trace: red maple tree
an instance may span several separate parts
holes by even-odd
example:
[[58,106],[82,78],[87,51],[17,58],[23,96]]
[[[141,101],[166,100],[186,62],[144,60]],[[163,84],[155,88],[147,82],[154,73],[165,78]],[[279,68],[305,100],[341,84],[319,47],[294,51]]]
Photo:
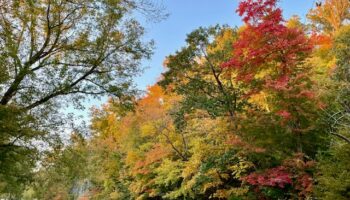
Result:
[[275,114],[285,120],[289,121],[298,118],[303,108],[298,108],[301,102],[309,101],[315,99],[311,88],[312,82],[310,78],[310,68],[304,65],[304,62],[312,52],[313,48],[313,43],[308,37],[301,27],[288,27],[283,18],[281,9],[277,7],[277,0],[244,0],[240,2],[237,12],[242,17],[245,24],[237,40],[233,45],[233,54],[231,59],[221,65],[223,67],[235,70],[236,80],[243,83],[250,88],[246,96],[248,97],[253,94],[256,94],[263,90],[276,97],[279,101],[274,101]]
[[291,174],[282,166],[280,166],[275,168],[269,169],[263,173],[253,173],[241,179],[245,182],[249,183],[250,185],[257,186],[266,186],[283,188],[287,185],[291,185],[292,183]]
[[290,77],[297,66],[301,62],[309,55],[313,47],[310,42],[301,29],[297,28],[290,28],[285,25],[281,9],[276,7],[277,0],[246,0],[241,2],[237,10],[238,14],[243,17],[246,26],[235,43],[232,59],[222,65],[225,67],[237,69],[237,80],[249,83],[254,80],[257,74],[265,70],[270,72],[264,76],[261,82],[263,85],[280,89],[286,87],[290,80]]

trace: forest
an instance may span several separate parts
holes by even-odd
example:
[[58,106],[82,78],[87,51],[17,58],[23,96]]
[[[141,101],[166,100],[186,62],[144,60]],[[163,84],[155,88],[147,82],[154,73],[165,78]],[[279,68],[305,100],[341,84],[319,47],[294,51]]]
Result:
[[[142,72],[142,60],[151,58],[155,47],[153,41],[143,40],[146,29],[134,13],[140,13],[148,19],[166,20],[167,15],[150,0],[0,0],[0,200],[156,200],[161,199],[212,200],[350,200],[350,0],[329,0],[315,1],[312,9],[304,16],[285,18],[279,0],[240,0],[237,8],[232,7],[241,18],[242,26],[216,25],[198,28],[187,34],[185,45],[164,58],[164,70],[157,82],[142,93],[134,85],[134,77]],[[62,112],[70,104],[79,110],[87,99],[98,99],[104,97],[109,98],[101,107],[91,107],[91,121],[85,127]]]

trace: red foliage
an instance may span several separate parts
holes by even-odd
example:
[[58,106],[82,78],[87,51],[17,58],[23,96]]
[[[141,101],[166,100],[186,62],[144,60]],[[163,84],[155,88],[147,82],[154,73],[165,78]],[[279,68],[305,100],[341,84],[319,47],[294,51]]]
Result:
[[282,164],[284,165],[278,167],[269,169],[261,173],[257,173],[255,172],[243,178],[241,180],[253,186],[255,186],[254,190],[258,195],[262,195],[260,192],[262,187],[272,187],[284,189],[288,185],[293,186],[288,189],[293,193],[297,193],[300,200],[301,199],[305,199],[311,195],[313,190],[313,180],[312,176],[304,171],[314,167],[314,161],[306,161],[302,160],[302,155],[300,154],[295,157],[287,160]]
[[266,17],[267,16],[271,13],[275,14],[274,16],[278,18],[276,19],[282,20],[281,14],[280,16],[281,10],[279,9],[275,9],[275,7],[277,0],[256,0],[258,1],[251,0],[247,0],[241,2],[237,10],[237,12],[240,16],[244,16],[243,20],[245,23],[249,23],[256,22],[262,18]]
[[283,166],[285,166],[293,175],[293,179],[295,180],[293,184],[294,188],[298,194],[301,200],[302,199],[306,199],[306,197],[310,196],[312,192],[313,188],[313,179],[311,175],[306,171],[312,171],[316,165],[315,161],[307,159],[304,154],[300,153],[297,153],[299,154],[295,154],[292,158],[287,159],[283,162]]
[[277,167],[266,170],[261,173],[254,172],[247,176],[242,179],[245,182],[251,185],[260,187],[263,186],[274,187],[285,188],[286,185],[291,185],[299,192],[299,196],[306,196],[312,192],[312,188],[313,182],[312,176],[307,173],[306,170],[310,170],[314,168],[315,162],[311,160],[311,161],[306,160],[304,154],[300,153],[293,156],[293,157],[285,160],[282,165]]
[[283,166],[280,166],[275,168],[269,169],[266,171],[262,173],[253,173],[243,178],[243,180],[251,185],[258,186],[267,186],[274,187],[285,188],[286,185],[291,185],[292,181],[291,176]]
[[291,115],[288,111],[284,110],[281,110],[277,112],[277,116],[278,115],[284,118],[285,119],[290,119]]
[[299,95],[301,97],[305,97],[309,99],[313,99],[315,96],[314,92],[308,90],[304,90],[300,92]]
[[258,187],[257,189],[264,186],[271,187],[285,188],[286,185],[294,186],[291,189],[296,191],[300,197],[305,197],[311,194],[313,185],[313,179],[311,175],[306,172],[306,170],[313,169],[315,165],[315,161],[306,161],[303,154],[297,154],[293,157],[285,160],[282,166],[280,166],[263,171],[265,172],[259,173],[255,172],[243,178],[242,181],[254,186]]
[[246,24],[246,28],[241,32],[239,38],[234,44],[233,58],[221,66],[225,67],[238,69],[237,80],[248,83],[254,80],[255,75],[265,69],[273,69],[272,73],[264,77],[263,84],[274,85],[276,89],[286,87],[289,81],[290,76],[297,64],[305,58],[312,50],[312,45],[301,30],[296,28],[289,28],[284,25],[284,21],[282,15],[282,10],[276,7],[276,0],[245,0],[241,2],[237,11]]
[[306,197],[310,195],[312,193],[313,189],[313,178],[308,174],[303,174],[298,177],[295,185],[295,189],[299,191],[299,194],[298,192],[299,197]]
[[[301,28],[295,28],[287,27],[282,15],[282,10],[276,6],[278,0],[242,0],[237,11],[242,18],[246,25],[239,35],[238,39],[233,45],[233,54],[230,60],[222,64],[222,67],[228,68],[237,74],[236,81],[242,82],[251,89],[243,96],[248,98],[253,94],[257,94],[263,91],[268,93],[277,98],[272,107],[277,108],[272,112],[276,115],[282,117],[281,123],[292,120],[299,120],[301,117],[311,119],[308,115],[313,110],[312,106],[317,105],[315,95],[312,91],[312,82],[310,78],[311,71],[309,67],[304,65],[304,61],[311,53],[316,43],[314,42],[315,38],[308,38]],[[318,41],[322,43],[329,43],[327,38],[318,37]],[[308,130],[308,124],[306,123],[297,128],[301,130]]]

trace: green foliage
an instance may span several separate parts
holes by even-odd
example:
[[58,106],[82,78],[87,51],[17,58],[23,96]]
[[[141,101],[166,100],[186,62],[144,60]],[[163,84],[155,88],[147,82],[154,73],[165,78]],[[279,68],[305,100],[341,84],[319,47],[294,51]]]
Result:
[[[119,1],[83,0],[56,2],[58,1],[11,1],[0,8],[6,15],[0,16],[0,80],[0,198],[11,199],[83,199],[135,199],[139,200],[158,199],[194,199],[198,200],[215,199],[245,200],[258,199],[350,199],[350,147],[350,105],[350,70],[350,27],[344,23],[348,18],[348,2],[327,0],[310,12],[311,26],[303,25],[296,15],[288,21],[283,20],[281,11],[277,6],[277,0],[242,0],[237,11],[243,18],[245,25],[239,29],[223,26],[196,29],[187,36],[186,45],[165,60],[166,70],[158,83],[150,87],[144,96],[135,99],[130,77],[139,72],[139,61],[150,56],[151,46],[142,42],[143,28],[129,14],[140,6],[152,5],[144,1],[123,0]],[[91,134],[87,139],[77,130],[72,133],[69,141],[63,142],[53,136],[56,127],[62,124],[56,110],[67,97],[79,105],[80,97],[90,95],[97,97],[102,94],[111,94],[115,96],[99,109],[93,108],[90,128]],[[341,13],[331,14],[330,9],[346,11],[339,19]],[[308,34],[308,27],[317,27],[316,33]],[[41,141],[49,145],[41,149],[38,145]],[[11,24],[19,25],[16,29]]]
[[[152,43],[143,43],[141,40],[144,30],[136,20],[130,18],[126,19],[136,6],[141,6],[135,1],[107,1],[95,0],[83,1],[79,0],[74,2],[68,1],[59,2],[55,1],[9,1],[1,7],[1,12],[6,14],[1,16],[1,34],[2,48],[0,53],[4,58],[0,66],[7,66],[9,76],[5,82],[1,81],[1,104],[5,105],[15,101],[18,106],[28,109],[33,109],[43,104],[47,106],[54,102],[59,106],[59,99],[69,96],[68,100],[78,105],[86,96],[97,97],[104,94],[113,95],[121,100],[135,92],[132,88],[131,77],[139,72],[140,59],[147,58],[151,55]],[[18,24],[16,28],[10,24]]]
[[348,169],[350,164],[350,153],[349,149],[350,141],[350,131],[349,124],[350,126],[349,109],[349,94],[350,89],[349,85],[350,81],[349,64],[349,46],[350,42],[349,37],[350,31],[349,26],[346,26],[341,28],[335,39],[335,44],[334,49],[337,60],[337,66],[335,70],[335,76],[334,78],[337,89],[333,93],[332,99],[333,101],[332,107],[328,108],[328,121],[330,128],[330,133],[336,137],[332,137],[332,142],[328,151],[320,153],[318,167],[319,173],[317,177],[318,183],[316,187],[316,193],[318,197],[322,197],[324,199],[350,199],[350,174]]
[[[349,37],[350,33],[350,26],[344,26],[339,32],[336,37],[335,40],[335,45],[334,47],[335,55],[337,59],[337,66],[336,71],[337,79],[348,83],[350,82],[350,74],[348,65],[350,57],[349,55],[350,41]],[[349,88],[345,87],[343,88],[347,89]]]
[[[39,158],[37,149],[33,143],[30,143],[35,139],[39,139],[43,133],[36,126],[36,120],[32,117],[16,107],[10,106],[0,106],[0,183],[0,193],[19,195],[25,186],[32,178],[33,171],[32,170]],[[26,145],[22,145],[24,142]]]
[[36,172],[35,181],[31,186],[34,190],[36,198],[41,199],[52,199],[59,198],[68,199],[79,196],[75,191],[85,183],[84,178],[86,177],[86,173],[88,173],[87,166],[87,149],[85,142],[83,138],[77,134],[73,134],[71,138],[72,144],[69,148],[62,149],[58,145],[52,152],[48,152],[44,158],[41,163],[42,166],[40,171]]
[[237,30],[226,26],[217,26],[207,28],[199,28],[188,35],[186,40],[187,44],[180,50],[166,58],[165,65],[168,70],[163,75],[164,77],[159,84],[166,88],[170,88],[171,92],[181,95],[183,99],[180,103],[180,107],[174,112],[176,125],[179,127],[185,125],[184,115],[200,110],[205,111],[210,117],[227,116],[233,117],[237,111],[241,110],[246,103],[241,97],[241,93],[240,89],[232,79],[231,75],[221,68],[221,64],[229,58],[232,50],[232,42],[237,38]]
[[[137,20],[130,15],[140,7],[144,8],[143,12],[145,15],[153,13],[153,17],[163,17],[152,2],[127,0],[118,1],[92,0],[57,1],[53,0],[24,1],[11,0],[5,2],[1,2],[0,13],[0,85],[0,193],[19,194],[32,177],[32,173],[35,166],[48,167],[39,165],[44,161],[38,162],[39,153],[52,148],[53,144],[60,140],[60,131],[67,131],[69,118],[60,112],[60,108],[66,108],[68,103],[80,109],[85,98],[89,97],[100,98],[103,94],[112,96],[114,101],[119,103],[121,110],[132,109],[136,92],[132,82],[131,78],[141,71],[140,64],[142,59],[150,58],[153,48],[153,42],[142,42],[144,30]],[[56,154],[65,153],[56,161],[49,161],[60,166],[68,165],[59,170],[58,166],[46,173],[53,173],[51,182],[46,182],[41,186],[49,191],[57,185],[57,190],[65,191],[72,186],[72,174],[76,173],[74,166],[70,166],[62,160],[68,160],[73,163],[75,155],[68,155],[69,150],[55,152]],[[57,176],[60,174],[69,180],[65,182]],[[51,177],[47,174],[42,175],[41,170],[38,176]],[[62,198],[66,198],[66,193],[62,192]],[[71,171],[69,176],[65,171]]]
[[349,144],[340,143],[336,142],[329,151],[324,153],[320,154],[318,166],[318,170],[316,190],[316,195],[321,198],[327,200],[335,199],[344,200],[350,198],[350,174],[349,170],[350,162],[350,155]]

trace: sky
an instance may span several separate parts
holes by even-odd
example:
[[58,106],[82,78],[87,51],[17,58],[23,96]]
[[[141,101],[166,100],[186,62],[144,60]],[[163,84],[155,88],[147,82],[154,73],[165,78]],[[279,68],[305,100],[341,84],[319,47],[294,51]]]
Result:
[[[155,49],[154,54],[150,60],[143,62],[143,67],[147,67],[144,72],[140,77],[135,77],[135,82],[138,89],[146,90],[148,86],[155,84],[163,71],[163,62],[165,57],[175,52],[185,45],[186,35],[192,31],[199,27],[206,27],[218,24],[227,24],[233,27],[242,25],[241,18],[235,13],[239,0],[153,0],[158,2],[162,2],[168,14],[170,14],[168,18],[158,23],[144,23],[143,25],[146,30],[145,40],[153,39],[155,42]],[[315,0],[280,0],[280,5],[284,12],[285,19],[289,18],[293,15],[297,15],[302,18],[302,22],[306,22],[305,15],[312,7]],[[86,103],[87,110],[76,110],[72,108],[67,109],[68,113],[72,112],[82,117],[84,121],[88,122],[90,113],[89,107],[99,107],[107,101],[107,97],[100,100],[91,100]]]

